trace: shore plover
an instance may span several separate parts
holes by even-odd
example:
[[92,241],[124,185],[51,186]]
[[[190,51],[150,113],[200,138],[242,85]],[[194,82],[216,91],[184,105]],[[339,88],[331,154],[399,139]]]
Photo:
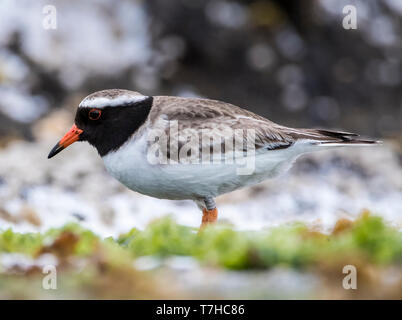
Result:
[[96,148],[110,174],[130,189],[149,196],[166,199],[193,199],[203,211],[202,226],[216,220],[217,214],[214,198],[222,194],[247,186],[255,184],[279,174],[289,169],[296,158],[304,153],[340,146],[372,145],[377,141],[360,139],[357,134],[337,131],[317,129],[295,129],[279,125],[251,112],[225,102],[207,99],[166,96],[146,96],[136,92],[118,89],[112,89],[96,92],[86,97],[80,104],[76,113],[74,125],[50,152],[48,158],[52,157],[76,141],[87,141]]

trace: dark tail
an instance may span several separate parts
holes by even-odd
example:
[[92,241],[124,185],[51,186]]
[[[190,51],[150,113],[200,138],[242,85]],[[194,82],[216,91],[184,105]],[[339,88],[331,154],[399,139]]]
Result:
[[360,138],[358,134],[346,132],[329,130],[317,129],[299,129],[296,134],[295,138],[300,139],[305,139],[312,140],[312,144],[321,145],[331,145],[329,144],[338,145],[353,145],[351,144],[360,145],[371,145],[380,144],[381,141],[372,140],[368,139]]

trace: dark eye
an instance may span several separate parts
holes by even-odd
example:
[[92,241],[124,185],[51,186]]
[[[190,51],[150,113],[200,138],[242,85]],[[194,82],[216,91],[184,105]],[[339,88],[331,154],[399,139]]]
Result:
[[100,118],[101,114],[101,110],[97,109],[91,109],[89,112],[89,119],[94,120],[98,120]]

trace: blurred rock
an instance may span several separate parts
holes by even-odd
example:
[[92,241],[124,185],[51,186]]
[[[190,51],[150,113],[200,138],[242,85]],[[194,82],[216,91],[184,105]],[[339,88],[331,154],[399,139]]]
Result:
[[33,225],[33,226],[38,227],[41,225],[41,221],[39,217],[36,212],[32,209],[28,207],[24,207],[20,210],[19,215],[20,219],[28,222]]
[[[319,126],[342,127],[366,134],[390,136],[401,131],[402,114],[399,109],[402,96],[400,88],[402,67],[400,40],[396,35],[402,24],[402,19],[395,1],[371,2],[356,1],[358,16],[358,30],[342,29],[343,7],[348,1],[333,3],[322,0],[304,1],[302,5],[296,1],[253,1],[249,2],[220,0],[184,2],[180,0],[143,2],[125,0],[115,4],[105,0],[78,3],[61,0],[57,2],[57,29],[46,31],[42,26],[44,0],[33,2],[26,0],[17,2],[8,0],[0,4],[0,136],[7,135],[32,139],[31,124],[53,109],[68,105],[76,107],[79,101],[71,101],[70,97],[76,95],[79,100],[91,92],[105,88],[118,87],[142,91],[147,94],[188,94],[188,88],[197,95],[228,101],[290,126]],[[300,74],[288,73],[290,64]]]

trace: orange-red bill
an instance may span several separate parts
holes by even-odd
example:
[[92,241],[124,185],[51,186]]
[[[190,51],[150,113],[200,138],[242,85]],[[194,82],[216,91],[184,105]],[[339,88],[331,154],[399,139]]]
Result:
[[53,148],[50,152],[48,156],[49,159],[53,157],[54,156],[73,143],[79,140],[80,135],[82,134],[83,130],[80,129],[74,124],[71,128],[64,136]]

